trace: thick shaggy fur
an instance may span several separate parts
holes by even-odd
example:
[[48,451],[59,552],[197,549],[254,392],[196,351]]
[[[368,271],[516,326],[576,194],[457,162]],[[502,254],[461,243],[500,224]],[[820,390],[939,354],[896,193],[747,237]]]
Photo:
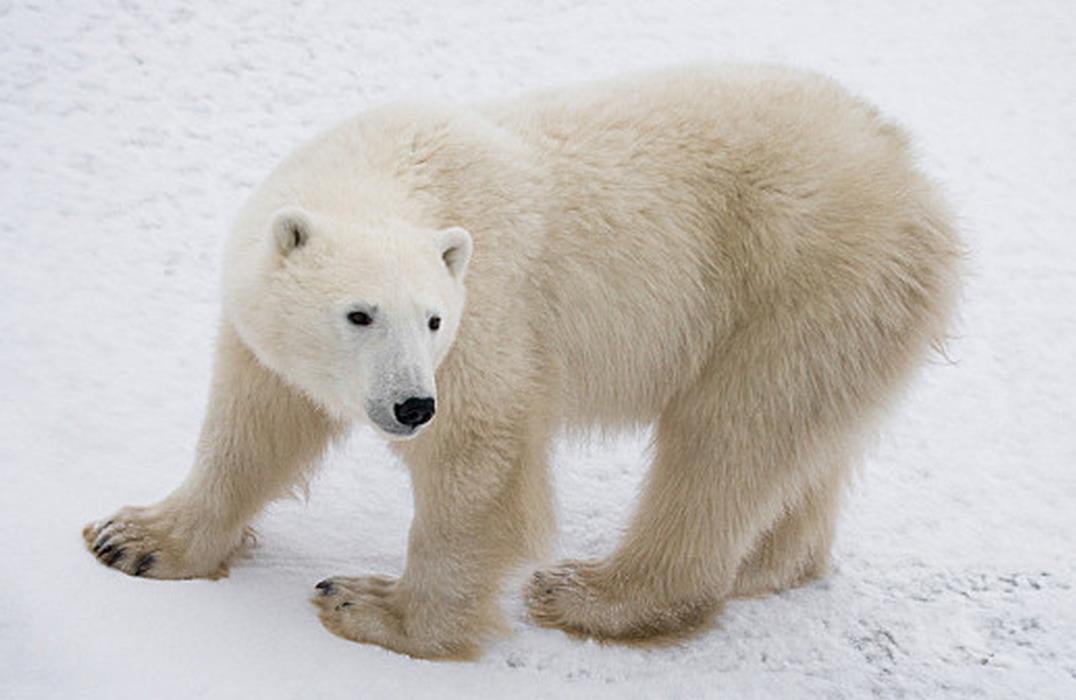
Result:
[[[524,559],[544,556],[554,527],[546,450],[558,429],[619,428],[656,422],[654,461],[629,528],[616,550],[600,560],[563,562],[536,572],[527,587],[527,607],[537,623],[602,638],[623,639],[678,633],[703,623],[728,597],[760,594],[798,584],[825,571],[842,487],[876,418],[945,329],[953,302],[959,246],[947,212],[931,184],[915,169],[902,131],[825,78],[777,68],[700,66],[469,106],[397,105],[369,112],[320,136],[288,159],[253,196],[237,222],[226,265],[224,314],[210,404],[193,471],[182,487],[156,506],[122,511],[85,529],[86,540],[104,562],[130,573],[166,578],[214,576],[242,540],[244,527],[267,501],[288,491],[352,418],[300,371],[319,372],[317,349],[297,360],[293,350],[315,331],[292,331],[302,304],[270,321],[251,299],[343,290],[347,271],[331,261],[386,246],[402,250],[395,283],[405,286],[431,268],[409,265],[403,229],[431,231],[460,225],[474,238],[463,309],[451,348],[435,352],[438,415],[418,437],[394,444],[413,478],[415,507],[406,568],[401,578],[339,577],[323,582],[315,599],[325,626],[339,635],[422,657],[468,657],[500,623],[495,599],[505,573]],[[264,272],[259,252],[280,207],[300,207],[334,226],[318,263],[289,262],[286,277]]]

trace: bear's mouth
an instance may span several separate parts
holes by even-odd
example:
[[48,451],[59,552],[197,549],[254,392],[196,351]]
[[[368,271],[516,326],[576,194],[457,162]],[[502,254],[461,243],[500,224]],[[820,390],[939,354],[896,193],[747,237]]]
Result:
[[392,437],[405,438],[413,436],[422,429],[421,427],[415,428],[408,428],[404,427],[396,428],[389,428],[383,425],[378,424],[378,428]]

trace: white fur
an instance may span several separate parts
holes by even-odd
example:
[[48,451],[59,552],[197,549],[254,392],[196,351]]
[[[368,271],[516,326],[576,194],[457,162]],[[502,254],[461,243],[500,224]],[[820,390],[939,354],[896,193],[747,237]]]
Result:
[[[708,618],[727,597],[776,591],[824,572],[842,488],[864,436],[933,342],[941,341],[955,296],[959,244],[939,196],[911,162],[905,136],[870,107],[822,77],[771,67],[698,67],[542,92],[470,107],[403,104],[370,111],[317,137],[283,162],[249,200],[239,216],[225,259],[224,316],[210,408],[192,475],[175,493],[151,508],[127,509],[85,533],[99,558],[126,571],[164,577],[213,575],[241,539],[242,528],[265,502],[287,490],[347,423],[364,419],[390,434],[387,411],[405,395],[437,393],[437,417],[416,438],[393,443],[412,474],[416,510],[403,577],[335,577],[315,597],[326,627],[346,637],[425,657],[468,656],[499,623],[495,596],[509,567],[546,551],[553,522],[545,452],[558,429],[609,429],[655,422],[654,463],[631,524],[617,549],[601,560],[563,563],[536,573],[526,592],[531,617],[541,623],[604,638],[650,637],[689,630]],[[358,329],[346,319],[349,310],[376,307],[373,325]],[[444,320],[437,333],[425,325],[433,312]]]
[[[264,218],[252,213],[236,231],[226,267],[224,304],[226,316],[260,361],[341,420],[365,421],[389,438],[414,435],[393,419],[393,406],[410,397],[436,397],[435,369],[451,347],[466,297],[463,282],[472,247],[470,236],[461,226],[430,231],[400,222],[381,222],[366,228],[321,209],[315,215],[295,201]],[[369,326],[358,327],[346,319],[351,311],[363,311],[373,319]],[[434,316],[443,322],[435,332],[427,325]]]

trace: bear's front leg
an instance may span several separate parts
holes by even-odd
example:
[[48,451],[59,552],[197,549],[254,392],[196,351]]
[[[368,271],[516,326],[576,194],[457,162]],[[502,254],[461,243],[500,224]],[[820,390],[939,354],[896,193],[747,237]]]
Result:
[[219,335],[209,406],[200,437],[194,466],[184,483],[161,502],[147,507],[126,507],[106,518],[87,524],[82,533],[87,546],[100,562],[131,575],[170,579],[204,577],[215,578],[225,574],[227,559],[242,543],[247,524],[267,501],[284,494],[341,428],[317,407],[260,364],[227,323]]
[[[477,656],[482,640],[504,629],[496,599],[506,572],[524,558],[544,555],[553,528],[552,499],[546,464],[543,432],[504,425],[490,427],[480,435],[468,430],[466,438],[429,435],[399,448],[412,473],[416,509],[409,539],[408,559],[403,575],[397,580],[380,577],[333,577],[320,582],[313,598],[324,626],[333,633],[350,640],[377,644],[395,651],[422,658],[466,659]],[[441,423],[432,427],[463,432],[457,422],[440,415]]]

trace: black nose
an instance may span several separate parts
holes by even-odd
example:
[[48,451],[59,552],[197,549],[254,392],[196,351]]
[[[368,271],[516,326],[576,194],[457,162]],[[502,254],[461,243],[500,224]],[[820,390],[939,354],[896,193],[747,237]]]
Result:
[[429,422],[435,413],[435,399],[429,398],[410,397],[402,403],[395,404],[394,409],[395,416],[400,423],[412,428]]

